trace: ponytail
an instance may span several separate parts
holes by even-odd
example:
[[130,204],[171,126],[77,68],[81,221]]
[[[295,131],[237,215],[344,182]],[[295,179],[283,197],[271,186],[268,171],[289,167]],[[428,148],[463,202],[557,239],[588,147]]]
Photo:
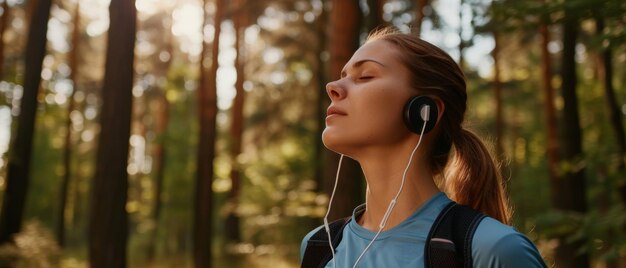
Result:
[[512,213],[504,189],[502,176],[497,165],[486,146],[478,136],[469,130],[461,129],[459,133],[453,137],[452,141],[455,147],[454,154],[444,171],[444,189],[451,199],[460,204],[469,206],[494,218],[505,224],[510,224]]

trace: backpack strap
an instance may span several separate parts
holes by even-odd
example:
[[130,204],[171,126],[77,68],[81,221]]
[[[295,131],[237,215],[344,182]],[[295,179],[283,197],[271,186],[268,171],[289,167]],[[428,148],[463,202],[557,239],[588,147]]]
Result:
[[[332,258],[332,254],[329,248],[328,237],[325,228],[321,228],[309,238],[301,264],[301,268],[315,268],[324,267]],[[330,232],[332,239],[333,250],[337,247],[342,238],[344,227],[351,221],[351,216],[333,221],[329,225]]]
[[467,206],[452,202],[444,208],[435,221],[429,233],[425,250],[425,267],[450,268],[472,268],[472,255],[471,246],[474,233],[482,219],[487,216]]

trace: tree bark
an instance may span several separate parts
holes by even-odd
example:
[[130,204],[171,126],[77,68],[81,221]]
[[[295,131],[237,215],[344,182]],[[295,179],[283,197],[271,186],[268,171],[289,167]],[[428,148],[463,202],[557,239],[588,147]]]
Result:
[[[611,126],[614,133],[617,145],[617,149],[620,159],[618,166],[618,170],[623,171],[626,167],[624,162],[624,158],[626,155],[626,135],[624,129],[622,118],[622,114],[615,94],[615,90],[612,82],[613,78],[612,53],[611,45],[609,45],[603,49],[599,58],[603,82],[604,85],[605,97],[609,114]],[[604,30],[604,19],[600,16],[596,16],[596,28],[597,34],[601,34]],[[622,184],[618,186],[618,190],[623,203],[626,204],[626,184]]]
[[412,29],[412,31],[415,35],[420,36],[421,34],[421,27],[423,22],[424,16],[425,18],[424,10],[428,5],[428,0],[417,0],[417,5],[415,11],[415,15],[416,15]]
[[541,67],[541,82],[544,100],[544,116],[547,133],[547,145],[546,152],[548,160],[548,171],[550,179],[550,186],[553,205],[557,203],[556,199],[559,195],[560,187],[559,160],[558,154],[559,150],[556,110],[554,103],[554,90],[551,83],[552,77],[552,72],[551,59],[548,47],[550,40],[550,34],[546,24],[542,24],[540,27],[541,43],[541,58],[542,62]]
[[42,65],[46,50],[46,37],[51,5],[51,0],[39,0],[33,2],[35,15],[31,19],[25,56],[25,69],[23,93],[20,108],[20,113],[17,119],[17,128],[9,157],[6,184],[0,216],[0,244],[12,241],[12,236],[20,231],[21,227],[29,181],[31,156],[36,114],[38,103],[37,99],[41,80]]
[[[329,76],[330,80],[335,80],[339,78],[341,70],[359,46],[359,40],[361,20],[361,14],[358,0],[334,0],[330,16],[330,25],[334,25],[329,35],[330,51]],[[346,156],[341,167],[340,182],[337,187],[337,192],[342,194],[336,195],[332,209],[329,215],[329,220],[345,217],[351,214],[355,206],[362,202],[362,184],[360,178],[362,178],[362,173],[359,164]],[[339,155],[329,150],[325,150],[325,173],[326,183],[325,187],[326,193],[330,196],[332,191],[336,172],[339,159]]]
[[[314,159],[315,163],[315,172],[316,192],[323,192],[325,185],[324,174],[324,158],[327,153],[322,140],[322,133],[325,127],[326,110],[330,103],[330,100],[326,92],[326,83],[328,82],[327,69],[327,61],[324,57],[324,53],[328,52],[327,45],[327,34],[329,31],[329,26],[328,13],[325,7],[322,7],[321,13],[318,17],[316,23],[316,35],[318,38],[316,55],[317,64],[316,69],[316,74],[318,85],[317,114],[317,121],[316,146]],[[319,224],[318,222],[314,222],[315,226]],[[325,4],[325,0],[321,2]]]
[[[202,268],[211,267],[212,218],[212,199],[213,195],[212,190],[213,174],[214,170],[213,163],[215,152],[217,101],[216,77],[217,77],[219,45],[223,10],[223,0],[216,0],[216,9],[214,17],[214,25],[215,29],[212,47],[211,70],[207,74],[203,61],[207,44],[203,42],[202,56],[200,58],[200,81],[198,91],[198,106],[200,131],[198,149],[194,225],[194,259],[195,267]],[[205,19],[204,26],[209,16],[203,8]],[[205,0],[203,7],[205,7],[208,1]]]
[[4,34],[7,28],[8,28],[7,25],[9,21],[10,13],[10,8],[8,5],[8,1],[7,0],[3,1],[2,6],[1,6],[3,11],[2,16],[0,19],[0,81],[4,76],[4,58],[5,60],[4,53]]
[[72,49],[69,56],[69,66],[71,70],[70,77],[69,77],[73,84],[73,89],[68,100],[68,111],[66,121],[66,134],[64,143],[65,143],[63,155],[63,174],[60,192],[60,204],[58,214],[57,233],[57,241],[60,247],[65,247],[65,232],[66,206],[71,175],[71,171],[72,125],[71,114],[76,105],[74,98],[77,88],[78,59],[79,53],[80,21],[80,2],[76,3],[74,17],[74,27],[71,40],[72,44]]
[[[147,251],[147,257],[149,261],[154,261],[156,257],[156,245],[158,241],[157,237],[160,217],[162,208],[162,198],[167,152],[165,149],[166,140],[165,138],[169,122],[169,113],[170,109],[166,94],[166,89],[160,86],[155,89],[157,93],[155,97],[156,107],[156,117],[154,126],[154,130],[157,138],[157,141],[154,146],[155,180],[154,201],[152,218],[154,225]],[[165,40],[165,50],[170,56],[162,65],[159,69],[159,75],[164,78],[167,78],[170,67],[173,60],[174,53],[172,28],[173,22],[170,20],[170,28],[166,29]]]
[[504,156],[503,141],[503,134],[504,124],[503,119],[502,96],[502,83],[500,75],[500,67],[499,63],[500,51],[499,45],[500,40],[497,32],[493,31],[494,44],[494,48],[492,52],[492,57],[494,61],[494,77],[493,84],[495,108],[495,133],[496,155],[498,157]]
[[383,16],[384,11],[383,8],[386,1],[384,0],[366,0],[369,8],[369,13],[367,19],[367,29],[368,33],[384,25],[384,21]]
[[234,1],[236,7],[233,19],[235,32],[235,48],[237,52],[234,65],[237,73],[237,78],[235,83],[236,95],[233,102],[232,108],[232,123],[230,131],[232,140],[231,149],[231,172],[230,174],[232,187],[229,193],[229,199],[230,209],[226,218],[226,237],[227,241],[236,243],[241,241],[240,224],[240,219],[237,212],[241,187],[241,183],[240,172],[241,168],[238,161],[238,157],[242,151],[242,139],[244,123],[244,114],[243,116],[244,107],[245,93],[243,85],[245,80],[244,66],[245,62],[242,45],[243,35],[242,33],[245,28],[245,20],[246,12],[244,0]]
[[135,34],[136,30],[136,9],[134,0],[111,0],[109,9],[110,15],[110,25],[108,39],[104,80],[102,91],[102,105],[100,117],[100,131],[95,174],[92,189],[89,230],[89,256],[90,266],[94,268],[103,267],[126,267],[126,247],[128,232],[128,216],[126,212],[128,181],[127,171],[133,95],[132,97]]
[[163,94],[156,97],[157,106],[155,128],[156,136],[159,137],[158,141],[154,149],[154,158],[156,175],[155,178],[155,185],[154,208],[152,218],[155,227],[154,228],[151,235],[151,242],[148,246],[147,253],[148,260],[154,261],[156,256],[157,233],[162,207],[162,197],[164,177],[165,173],[166,157],[165,142],[164,138],[169,120],[169,103],[164,94]]
[[466,0],[460,0],[459,9],[459,21],[460,19],[459,28],[459,47],[458,45],[459,51],[459,58],[458,62],[461,69],[462,70],[466,69],[465,68],[465,62],[463,53],[466,46],[466,42],[463,38],[463,7]]
[[[570,18],[564,22],[563,29],[563,50],[561,72],[564,106],[563,110],[564,128],[564,144],[563,151],[565,160],[574,163],[576,159],[582,157],[582,132],[580,126],[580,118],[578,108],[578,102],[576,92],[577,80],[575,56],[575,49],[578,29],[577,20]],[[585,182],[582,170],[568,170],[565,175],[574,181],[565,180],[567,188],[563,189],[561,197],[558,201],[559,207],[563,209],[585,212],[587,208],[585,194]]]
[[[603,80],[606,101],[609,114],[609,120],[615,136],[619,161],[617,168],[621,174],[626,168],[624,161],[626,154],[626,139],[621,113],[614,90],[612,81],[613,77],[612,54],[611,44],[602,49],[598,58],[597,56],[599,78]],[[600,197],[600,206],[602,211],[605,212],[611,207],[610,192],[613,190],[611,184],[607,182],[599,182],[606,185],[605,191],[608,193]],[[603,16],[599,14],[595,17],[596,25],[596,34],[599,35],[603,34],[605,25]],[[626,204],[626,183],[623,183],[618,186],[618,192],[623,204]],[[615,258],[605,260],[605,267],[610,268],[619,267],[619,260]],[[615,250],[616,245],[611,241],[607,241],[607,250]],[[616,235],[613,230],[609,230],[609,235]]]
[[[575,55],[575,48],[577,39],[578,25],[578,20],[566,11],[565,18],[563,24],[563,46],[561,70],[562,86],[562,92],[564,104],[563,111],[563,134],[562,138],[563,142],[563,160],[571,164],[572,168],[564,172],[559,185],[558,195],[554,200],[556,201],[555,208],[562,210],[583,213],[587,212],[586,185],[584,171],[583,167],[574,168],[583,157],[582,146],[582,132],[580,127],[580,123],[576,91],[577,81]],[[559,246],[556,251],[556,256],[557,266],[562,267],[571,267],[573,268],[589,266],[589,258],[587,254],[578,254],[578,250],[585,242],[583,239],[569,243],[562,236]]]

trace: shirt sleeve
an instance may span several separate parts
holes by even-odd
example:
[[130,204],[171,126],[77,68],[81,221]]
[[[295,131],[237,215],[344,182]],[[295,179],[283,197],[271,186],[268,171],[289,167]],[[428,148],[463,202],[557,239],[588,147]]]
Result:
[[474,236],[472,243],[472,254],[474,267],[505,268],[545,268],[547,267],[540,254],[534,245],[528,238],[511,227],[503,224],[492,218],[486,217],[479,225]]

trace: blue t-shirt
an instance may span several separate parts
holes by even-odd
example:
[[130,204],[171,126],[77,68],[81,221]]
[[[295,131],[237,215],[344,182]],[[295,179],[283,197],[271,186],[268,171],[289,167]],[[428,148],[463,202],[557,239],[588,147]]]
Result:
[[[359,267],[424,267],[424,248],[427,237],[433,223],[443,208],[452,201],[443,193],[438,193],[404,221],[390,230],[382,232],[373,243],[360,261]],[[519,267],[529,268],[546,266],[538,251],[531,241],[512,227],[501,223],[493,218],[487,217],[480,222],[473,238],[472,245],[473,266],[478,268],[487,267]],[[363,250],[369,243],[376,233],[368,230],[356,223],[356,215],[360,215],[365,208],[365,204],[357,207],[353,212],[352,219],[343,230],[343,237],[335,252],[337,268],[352,267]],[[306,235],[302,241],[300,255],[302,260],[308,239],[324,226],[320,226]],[[333,268],[332,260],[325,266]]]

